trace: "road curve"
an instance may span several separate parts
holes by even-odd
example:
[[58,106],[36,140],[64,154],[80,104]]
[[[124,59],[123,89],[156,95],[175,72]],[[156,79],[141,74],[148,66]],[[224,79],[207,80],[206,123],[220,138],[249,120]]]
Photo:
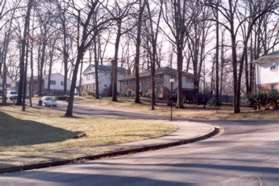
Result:
[[254,185],[279,185],[279,121],[217,121],[207,123],[217,124],[223,128],[223,132],[219,135],[204,141],[192,144],[178,146],[161,150],[147,152],[124,156],[110,159],[106,159],[43,169],[0,175],[0,185],[69,185],[124,186],[141,186],[150,185],[154,186],[193,185]]

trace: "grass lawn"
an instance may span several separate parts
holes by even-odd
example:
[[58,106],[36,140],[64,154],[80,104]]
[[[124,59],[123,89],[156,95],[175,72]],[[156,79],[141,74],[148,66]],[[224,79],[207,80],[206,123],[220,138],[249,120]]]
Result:
[[[87,155],[92,155],[112,150],[113,145],[123,143],[162,136],[175,131],[175,127],[161,121],[135,120],[131,120],[120,118],[89,117],[75,118],[64,118],[62,112],[44,108],[38,109],[32,108],[28,108],[26,112],[22,112],[19,107],[13,106],[0,107],[0,168],[33,163],[51,161],[61,159],[75,158]],[[78,138],[81,134],[85,134],[85,136]]]
[[[212,107],[207,107],[207,109],[203,109],[202,106],[198,106],[186,105],[186,109],[178,109],[174,108],[174,117],[179,118],[187,119],[210,120],[279,120],[279,111],[256,111],[251,108],[245,107],[241,109],[241,113],[234,115],[232,107],[228,106],[223,106],[218,108]],[[170,114],[170,107],[159,104],[156,107],[155,111],[151,111],[148,103],[144,102],[141,104],[134,104],[133,99],[123,98],[119,98],[119,102],[112,102],[110,98],[104,98],[97,100],[92,97],[78,97],[76,102],[85,105],[94,105],[104,107],[110,109],[119,109],[125,111],[131,111],[152,114],[162,115],[166,116]]]

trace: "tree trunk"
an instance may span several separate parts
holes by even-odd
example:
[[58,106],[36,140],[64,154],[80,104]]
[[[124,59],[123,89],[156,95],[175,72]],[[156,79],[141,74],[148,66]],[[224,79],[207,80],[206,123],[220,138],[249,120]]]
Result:
[[63,86],[64,91],[64,95],[67,95],[68,79],[68,60],[69,56],[67,48],[67,40],[66,23],[64,22],[62,23],[63,33],[63,56],[64,72],[64,88]]
[[251,51],[250,49],[250,61],[249,68],[250,66],[249,79],[251,92],[250,92],[251,94],[255,93],[254,89],[255,87],[255,83],[254,85],[255,81],[254,80],[255,76],[255,72],[253,63],[254,59],[253,41],[253,36],[251,36],[250,47]]
[[29,99],[30,107],[34,106],[33,105],[32,103],[33,91],[33,84],[34,74],[33,70],[34,72],[34,67],[33,54],[34,44],[32,40],[30,51],[30,72],[29,87]]
[[[47,90],[49,95],[51,95],[51,78],[52,70],[53,58],[53,54],[51,54],[50,55],[49,69],[48,76],[48,85]],[[52,53],[54,51],[50,52]]]
[[82,80],[83,66],[83,60],[79,63],[81,64],[80,69],[79,82],[79,90],[78,88],[79,92],[79,96],[82,96],[82,82],[83,78]]
[[64,95],[67,95],[68,93],[68,62],[65,62],[69,60],[68,59],[64,59],[64,88],[63,86],[64,91]]
[[[152,89],[151,102],[151,110],[155,110],[156,99],[155,84],[156,83],[155,80],[156,82],[155,77],[155,71],[156,55],[156,43],[154,43],[152,44],[153,48],[152,56],[151,67],[151,85]],[[155,40],[154,42],[156,42]]]
[[[27,39],[26,43],[25,60],[24,75],[23,91],[22,104],[22,111],[26,111],[26,103],[27,87],[27,75],[28,67],[29,51],[29,42]],[[28,34],[29,32],[29,24],[28,26]]]
[[215,77],[216,75],[215,79],[216,83],[215,88],[215,95],[216,103],[215,101],[216,106],[219,106],[220,104],[219,87],[219,14],[217,10],[216,13],[216,20],[217,18],[216,25],[216,69],[215,67],[216,72]]
[[39,74],[38,78],[39,86],[39,90],[38,95],[41,96],[43,95],[43,87],[45,82],[43,82],[43,72],[44,68],[45,58],[46,55],[45,54],[46,52],[47,40],[46,36],[47,34],[45,29],[44,33],[42,46],[42,50],[40,63],[39,68]]
[[249,96],[251,95],[250,83],[249,80],[250,80],[249,75],[249,71],[250,71],[248,63],[248,55],[246,54],[244,59],[245,75],[245,81],[246,91],[246,95]]
[[182,83],[182,76],[183,60],[183,49],[181,45],[179,44],[177,44],[177,106],[178,108],[182,108],[184,107],[183,98],[183,93],[182,88],[183,90]]
[[143,12],[145,4],[145,0],[143,3],[143,6],[142,4],[142,0],[139,0],[139,11],[137,23],[137,30],[136,45],[136,49],[135,64],[134,69],[135,67],[135,78],[136,82],[135,89],[135,103],[140,103],[140,79],[139,74],[140,56],[140,50],[141,42],[142,24],[142,20]]
[[224,31],[222,34],[222,38],[221,53],[221,67],[220,71],[221,69],[220,80],[221,78],[220,83],[220,93],[219,91],[221,98],[223,94],[223,88],[224,72],[224,66],[225,62],[224,53]]
[[20,63],[20,77],[18,90],[17,105],[22,105],[23,97],[24,87],[25,69],[25,57],[26,45],[28,33],[28,30],[30,21],[30,17],[33,1],[34,0],[29,0],[28,3],[26,15],[25,17],[24,32],[23,38],[21,42],[21,46]]
[[234,34],[232,33],[231,32],[232,52],[232,57],[233,75],[233,80],[234,98],[233,103],[234,109],[234,113],[240,113],[240,87],[238,85],[238,64],[236,48],[236,38]]
[[76,61],[74,68],[72,77],[72,81],[70,90],[70,94],[67,109],[65,115],[65,117],[72,117],[73,115],[73,108],[74,98],[76,86],[77,79],[79,67],[80,64],[83,59],[84,52],[83,47],[84,46],[80,46],[78,50],[78,53]]
[[120,20],[117,24],[117,33],[115,45],[115,52],[114,59],[112,65],[112,101],[117,101],[117,80],[118,78],[117,76],[118,72],[117,74],[118,68],[118,54],[120,42],[121,34],[121,26],[122,24]]
[[25,44],[23,44],[23,40],[21,40],[21,46],[20,55],[19,74],[19,81],[18,90],[17,103],[15,104],[20,105],[22,105],[22,99],[23,87],[24,71],[24,52],[22,51],[25,51]]
[[99,56],[100,54],[97,49],[97,44],[96,35],[94,38],[94,56],[95,66],[94,64],[95,70],[95,98],[98,99],[100,98],[99,93],[99,72],[98,74],[99,68]]
[[3,76],[2,81],[2,95],[3,93],[2,98],[2,104],[5,105],[7,104],[7,84],[6,80],[7,74],[7,66],[5,61],[3,58],[3,74],[2,78]]
[[2,100],[2,104],[5,105],[7,104],[7,69],[8,71],[7,67],[7,63],[6,60],[9,46],[11,30],[11,23],[10,21],[10,26],[8,31],[5,35],[4,37],[4,41],[3,52],[1,57],[2,57],[3,68],[2,81],[3,81],[2,84],[2,94],[3,92]]

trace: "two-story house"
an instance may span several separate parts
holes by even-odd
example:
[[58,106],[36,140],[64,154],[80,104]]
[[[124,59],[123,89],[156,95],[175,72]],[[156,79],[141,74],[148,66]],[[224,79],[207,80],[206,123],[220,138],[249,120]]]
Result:
[[[168,99],[170,95],[170,91],[171,87],[170,79],[174,79],[175,81],[176,82],[177,80],[177,71],[178,70],[167,67],[163,67],[165,68],[160,68],[156,70],[155,77],[155,85],[156,97],[160,99]],[[124,78],[120,80],[120,94],[123,96],[133,96],[135,95],[136,83],[135,76],[129,76],[131,77]],[[141,96],[146,97],[150,97],[152,92],[151,78],[151,74],[150,71],[147,71],[140,73],[140,80],[139,78],[140,83],[140,92]],[[193,91],[193,74],[185,72],[183,72],[182,79],[182,87],[184,91],[185,95],[187,91]],[[177,83],[175,83],[174,82],[173,90],[177,90]]]
[[[99,95],[102,96],[110,96],[111,94],[111,86],[112,76],[111,78],[112,71],[112,67],[109,65],[99,65],[98,68],[98,76],[99,82],[98,80],[99,86]],[[82,85],[81,89],[83,95],[94,95],[96,91],[95,69],[95,66],[92,64],[91,64],[84,70],[82,80]],[[118,67],[118,79],[120,79],[124,78],[127,74],[127,70],[123,68]],[[118,93],[119,91],[119,83],[118,81]]]
[[260,92],[267,92],[273,90],[278,90],[279,92],[279,51],[278,51],[262,57],[255,61],[256,71],[256,83],[257,87]]
[[[7,90],[12,89],[16,89],[16,88],[15,84],[9,76],[7,76],[6,81],[6,86]],[[0,96],[2,96],[3,92],[3,79],[1,75],[0,76]]]
[[[47,75],[43,76],[42,85],[42,95],[56,95],[54,96],[64,95],[64,77],[62,74],[58,73],[54,73],[50,75],[50,82],[49,80],[49,76]],[[32,95],[37,95],[39,92],[39,87],[40,81],[39,83],[38,78],[37,76],[33,78],[32,87],[32,91],[33,91]],[[71,80],[68,79],[67,82],[67,94],[69,93],[71,85]],[[29,78],[28,85],[30,84],[30,80]],[[29,87],[27,90],[29,91]]]

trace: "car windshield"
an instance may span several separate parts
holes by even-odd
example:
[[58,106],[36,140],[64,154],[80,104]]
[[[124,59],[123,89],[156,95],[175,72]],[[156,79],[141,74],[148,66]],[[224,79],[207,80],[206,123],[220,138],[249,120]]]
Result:
[[45,100],[48,101],[54,101],[55,99],[51,97],[46,97]]

